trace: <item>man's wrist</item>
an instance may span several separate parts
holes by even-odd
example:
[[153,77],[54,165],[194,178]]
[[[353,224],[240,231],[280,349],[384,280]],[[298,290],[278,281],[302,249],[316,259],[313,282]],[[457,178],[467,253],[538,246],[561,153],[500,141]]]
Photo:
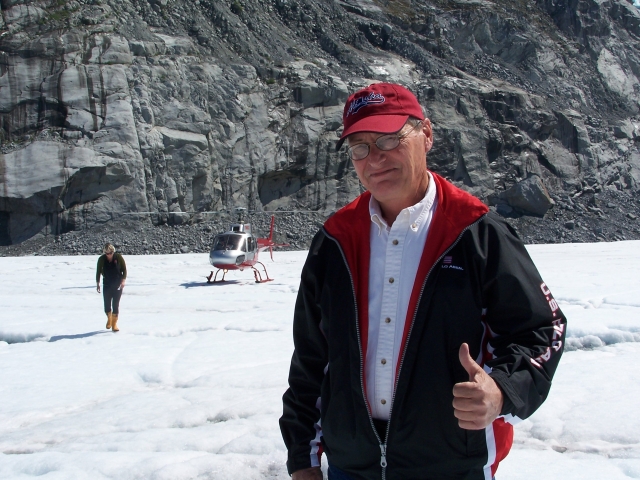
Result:
[[292,476],[292,480],[314,480],[323,478],[322,473],[320,467],[308,467],[310,468],[301,469],[293,472]]

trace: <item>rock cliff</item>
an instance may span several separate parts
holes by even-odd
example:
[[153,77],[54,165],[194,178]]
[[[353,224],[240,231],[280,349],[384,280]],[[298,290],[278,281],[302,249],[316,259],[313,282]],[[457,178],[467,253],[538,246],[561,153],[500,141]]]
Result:
[[311,210],[327,215],[359,194],[362,189],[345,154],[333,150],[340,132],[342,107],[349,93],[378,80],[403,83],[417,94],[434,125],[435,145],[428,158],[429,167],[481,198],[507,217],[544,216],[550,209],[571,208],[573,196],[619,193],[633,199],[640,180],[640,13],[630,0],[186,0],[0,0],[0,245],[16,244],[37,234],[59,234],[103,224],[132,214],[142,222],[178,224],[201,220],[210,212],[245,207],[252,211],[279,210]]

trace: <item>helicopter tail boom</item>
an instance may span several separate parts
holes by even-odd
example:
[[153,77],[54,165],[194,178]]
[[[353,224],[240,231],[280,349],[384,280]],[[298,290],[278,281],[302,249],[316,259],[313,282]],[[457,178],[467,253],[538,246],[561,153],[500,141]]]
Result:
[[274,243],[273,238],[275,220],[275,216],[272,214],[269,236],[266,238],[258,238],[257,241],[259,251],[263,251],[269,249],[272,261],[273,259],[273,247],[282,247],[289,246],[289,244],[278,244]]

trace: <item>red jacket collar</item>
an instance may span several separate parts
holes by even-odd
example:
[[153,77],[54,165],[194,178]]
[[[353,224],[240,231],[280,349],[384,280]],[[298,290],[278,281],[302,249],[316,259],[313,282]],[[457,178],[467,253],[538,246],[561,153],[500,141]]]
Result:
[[[453,185],[435,173],[431,172],[436,185],[437,196],[438,200],[437,207],[430,229],[425,255],[437,259],[441,254],[458,236],[464,229],[488,212],[488,207],[475,197]],[[368,279],[368,267],[370,251],[369,242],[370,223],[369,204],[371,193],[366,191],[349,204],[342,208],[326,221],[324,227],[328,234],[339,242],[351,270],[352,275],[357,276],[364,274]],[[360,269],[366,264],[366,272]]]

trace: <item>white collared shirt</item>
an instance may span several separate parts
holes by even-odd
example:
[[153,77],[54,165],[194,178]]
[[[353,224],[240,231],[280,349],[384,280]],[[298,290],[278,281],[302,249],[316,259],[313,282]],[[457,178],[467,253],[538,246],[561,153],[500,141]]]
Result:
[[395,378],[409,303],[415,279],[432,218],[436,208],[436,186],[433,178],[429,172],[429,185],[424,198],[416,205],[403,209],[390,227],[382,217],[380,207],[377,201],[371,196],[369,207],[371,218],[370,236],[369,305],[369,324],[367,350],[365,363],[366,393],[375,419],[388,420],[393,392],[395,387]]

